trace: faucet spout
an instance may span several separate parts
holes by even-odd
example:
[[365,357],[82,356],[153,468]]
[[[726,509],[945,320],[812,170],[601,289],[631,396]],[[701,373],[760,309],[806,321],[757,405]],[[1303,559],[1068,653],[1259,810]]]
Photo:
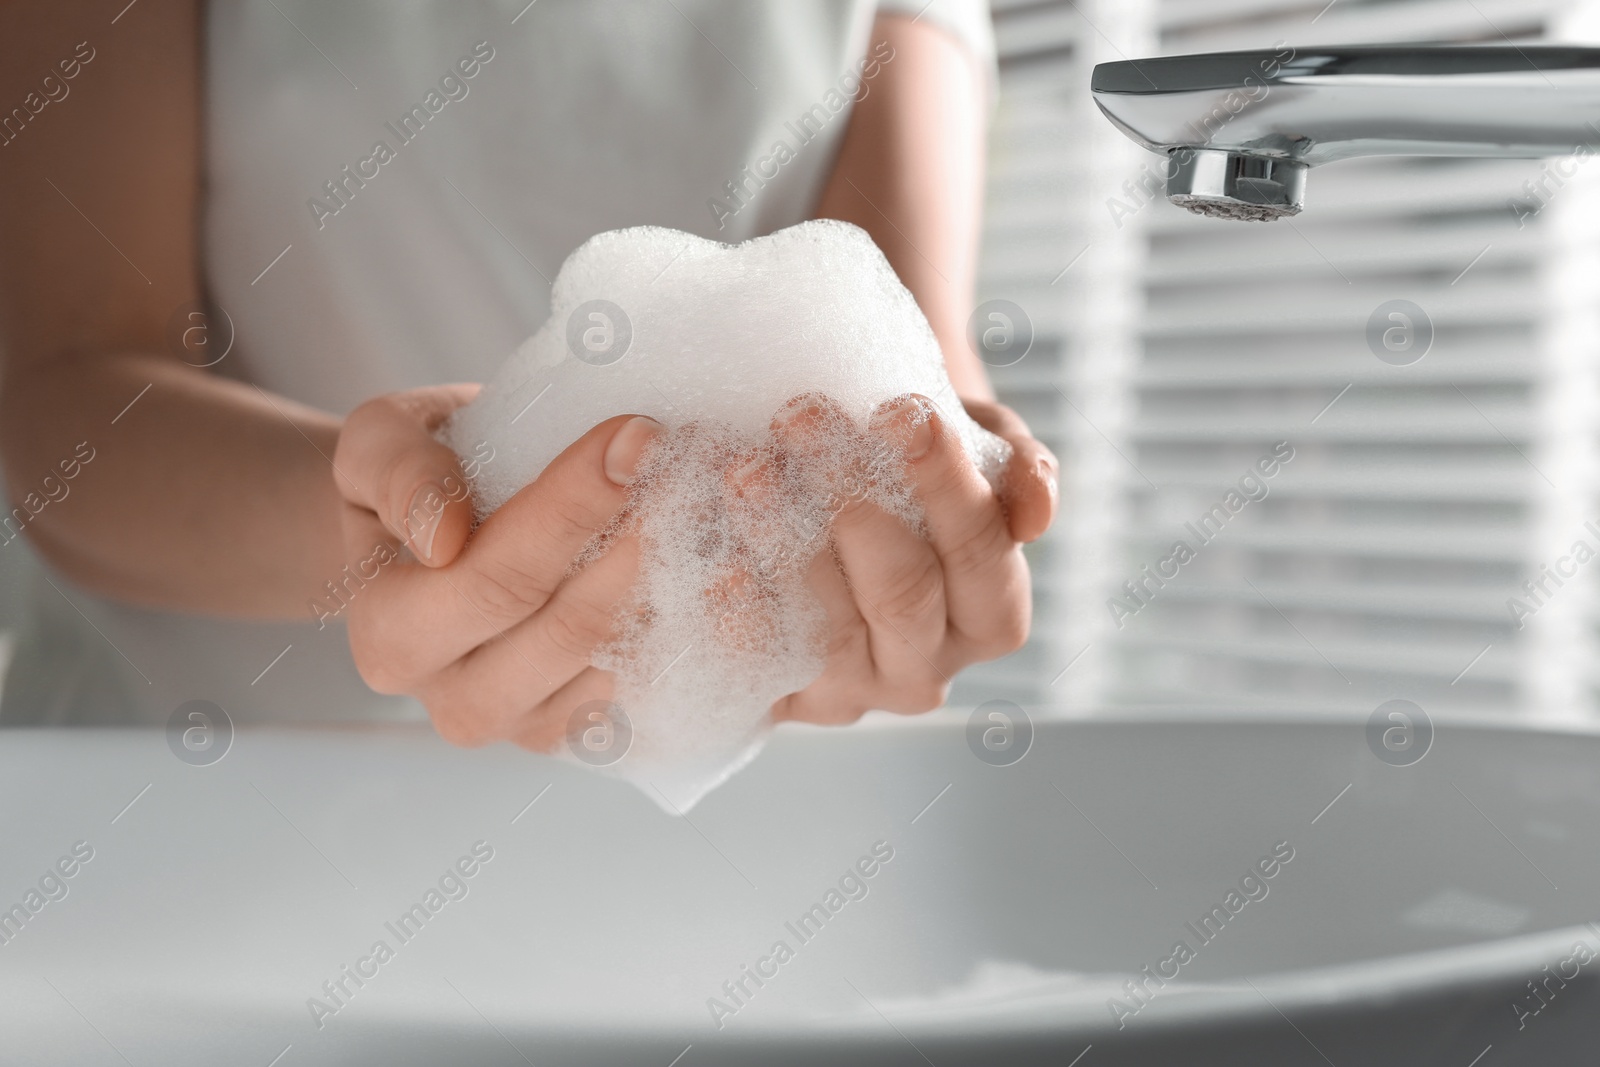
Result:
[[1168,156],[1167,193],[1173,203],[1212,217],[1268,221],[1296,214],[1302,209],[1306,174],[1311,167],[1342,159],[1379,155],[1529,158],[1600,150],[1600,48],[1557,46],[1413,46],[1347,46],[1204,54],[1104,63],[1094,69],[1091,88],[1096,104],[1115,126],[1145,149]]

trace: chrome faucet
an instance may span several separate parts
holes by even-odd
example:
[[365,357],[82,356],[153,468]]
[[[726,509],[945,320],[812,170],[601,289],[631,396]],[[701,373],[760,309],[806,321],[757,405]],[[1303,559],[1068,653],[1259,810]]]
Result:
[[1561,46],[1410,46],[1343,46],[1204,54],[1103,63],[1093,69],[1092,95],[1103,113],[1133,141],[1168,158],[1166,189],[1169,200],[1201,215],[1266,222],[1301,212],[1308,168],[1337,160],[1374,155],[1529,158],[1600,151],[1600,48]]

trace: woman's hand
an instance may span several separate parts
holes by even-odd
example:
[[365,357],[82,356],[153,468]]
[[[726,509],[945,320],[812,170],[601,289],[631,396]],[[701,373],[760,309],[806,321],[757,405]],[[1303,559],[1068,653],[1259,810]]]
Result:
[[544,751],[559,745],[571,710],[587,700],[611,698],[611,676],[589,665],[592,650],[610,634],[615,608],[632,586],[637,565],[637,542],[622,536],[598,559],[570,574],[573,559],[624,505],[633,470],[660,425],[643,417],[619,416],[595,426],[471,534],[471,504],[456,455],[432,436],[445,417],[476,395],[477,386],[441,386],[380,397],[357,408],[345,421],[334,460],[345,501],[343,524],[350,559],[370,559],[378,545],[406,544],[411,554],[393,553],[349,604],[349,638],[356,665],[367,684],[381,693],[414,695],[424,703],[441,737],[471,747],[503,739]]
[[[446,417],[476,394],[477,386],[443,386],[380,397],[355,410],[345,421],[334,460],[345,501],[343,523],[349,558],[380,561],[348,609],[349,636],[357,668],[374,690],[419,697],[441,735],[456,744],[479,745],[502,739],[545,751],[561,742],[570,710],[587,701],[612,697],[612,677],[589,664],[594,648],[606,640],[637,573],[638,549],[633,537],[617,537],[602,555],[574,573],[571,562],[625,505],[632,473],[660,427],[648,418],[621,416],[596,425],[469,537],[472,512],[458,458],[432,435]],[[1019,547],[1047,528],[1056,507],[1056,462],[1012,411],[990,402],[968,402],[972,417],[1013,444],[1013,454],[997,497],[940,418],[916,397],[885,407],[871,430],[904,451],[909,479],[925,510],[926,539],[870,503],[850,502],[835,518],[832,549],[810,561],[810,581],[828,616],[830,636],[824,673],[816,683],[775,703],[772,717],[826,723],[851,722],[870,708],[919,713],[941,705],[951,677],[965,665],[1013,651],[1027,636],[1030,607],[1028,572]],[[803,419],[777,428],[795,448],[805,448]]]
[[[835,519],[833,552],[823,552],[811,562],[810,583],[827,612],[830,637],[824,674],[808,687],[773,704],[772,718],[828,723],[852,722],[870,708],[917,714],[943,705],[952,677],[966,665],[1009,654],[1026,641],[1031,613],[1029,574],[1020,546],[1039,537],[1053,520],[1058,500],[1058,461],[1013,411],[991,401],[966,401],[967,411],[980,425],[1007,440],[1014,448],[997,496],[966,454],[959,439],[921,397],[881,408],[873,429],[904,451],[909,479],[924,508],[926,538],[912,531],[901,519],[859,499],[846,505]],[[789,434],[805,434],[805,425],[788,422]]]
[[938,706],[960,667],[1014,650],[1026,637],[1031,611],[1027,571],[1019,546],[1046,530],[1057,507],[1057,463],[1014,413],[992,401],[984,364],[967,338],[978,259],[989,89],[980,58],[929,20],[885,12],[873,24],[871,52],[893,55],[873,82],[872,91],[853,105],[846,134],[815,214],[858,224],[873,237],[926,316],[944,354],[949,377],[975,421],[1010,441],[1015,451],[997,498],[935,417],[927,451],[908,465],[921,494],[930,540],[926,542],[870,505],[854,503],[837,517],[836,562],[827,554],[813,563],[812,581],[828,612],[833,631],[825,673],[814,684],[774,705],[773,717],[849,722],[871,707],[914,713]]

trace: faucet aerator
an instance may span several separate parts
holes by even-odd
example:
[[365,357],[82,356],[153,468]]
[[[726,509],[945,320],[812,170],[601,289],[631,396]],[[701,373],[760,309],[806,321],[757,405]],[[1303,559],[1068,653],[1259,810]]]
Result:
[[1226,151],[1178,148],[1169,155],[1167,194],[1171,202],[1203,216],[1233,220],[1268,222],[1296,215],[1302,210],[1307,165],[1283,158]]

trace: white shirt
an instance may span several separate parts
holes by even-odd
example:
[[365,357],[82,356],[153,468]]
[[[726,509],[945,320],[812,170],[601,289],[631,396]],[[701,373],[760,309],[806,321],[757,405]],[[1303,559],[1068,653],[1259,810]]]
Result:
[[[567,254],[594,233],[643,223],[735,242],[804,220],[818,199],[849,117],[849,105],[894,59],[866,54],[874,11],[900,9],[950,30],[992,71],[993,45],[984,0],[739,0],[337,0],[211,0],[207,25],[205,268],[212,295],[234,324],[235,344],[214,370],[341,415],[376,394],[440,382],[482,380],[546,318],[549,283]],[[35,612],[19,643],[0,711],[7,722],[162,722],[187,699],[214,700],[238,721],[417,717],[415,702],[371,694],[354,671],[342,626],[317,627],[311,606],[301,623],[245,623],[133,608],[100,598],[51,575],[61,592],[36,582]]]

